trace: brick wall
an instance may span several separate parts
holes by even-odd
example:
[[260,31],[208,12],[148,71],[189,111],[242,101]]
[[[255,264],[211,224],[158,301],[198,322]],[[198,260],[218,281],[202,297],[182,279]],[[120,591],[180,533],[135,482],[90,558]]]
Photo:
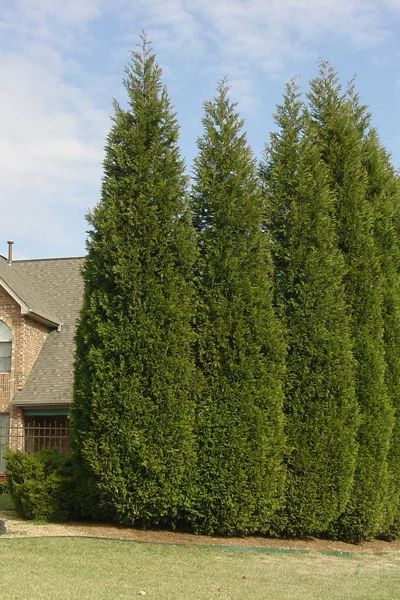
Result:
[[20,307],[8,293],[0,287],[0,319],[11,329],[13,337],[12,344],[11,373],[6,373],[0,374],[0,412],[8,412],[10,403],[16,391],[22,388],[39,354],[48,331],[46,327],[22,315]]
[[20,377],[18,390],[22,388],[39,354],[45,340],[48,330],[45,326],[26,317],[23,317],[22,332],[22,348],[18,350],[17,364],[19,367]]
[[[14,451],[24,451],[24,445],[23,422],[23,414],[22,410],[18,407],[13,407],[10,416],[10,433],[9,448]],[[19,435],[16,433],[19,432]]]

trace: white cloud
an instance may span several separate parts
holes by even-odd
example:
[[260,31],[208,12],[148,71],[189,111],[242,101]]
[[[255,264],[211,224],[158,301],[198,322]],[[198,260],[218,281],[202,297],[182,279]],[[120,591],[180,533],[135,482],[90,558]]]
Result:
[[7,22],[11,25],[24,25],[27,30],[30,27],[38,27],[44,30],[51,29],[50,23],[58,22],[75,26],[83,25],[101,14],[101,4],[100,0],[13,0],[15,1],[5,2],[2,8],[2,21]]
[[[102,23],[101,32],[108,32],[108,18],[114,22],[113,44],[106,39],[101,49],[115,57],[120,49],[135,45],[137,33],[143,28],[147,31],[168,75],[175,80],[193,74],[206,85],[227,74],[240,110],[248,114],[257,110],[258,77],[260,70],[272,77],[292,75],[294,66],[300,61],[320,54],[320,48],[325,39],[331,39],[337,44],[346,44],[377,59],[395,38],[391,19],[400,13],[400,0],[8,0],[0,0],[0,252],[2,239],[19,236],[38,244],[44,239],[56,247],[73,245],[76,238],[83,239],[82,230],[76,233],[71,230],[70,214],[81,214],[97,199],[101,176],[102,149],[109,120],[96,94],[101,88],[109,90],[109,98],[119,93],[109,88],[107,74],[93,74],[81,61],[82,55],[89,56],[94,42],[92,24],[98,19]],[[79,228],[84,226],[80,215]]]
[[[13,50],[0,53],[0,192],[0,240],[14,237],[39,248],[44,242],[56,248],[55,253],[62,253],[67,246],[77,247],[76,232],[71,231],[73,221],[80,217],[82,226],[82,215],[97,198],[101,175],[101,167],[105,132],[109,125],[108,117],[80,87],[70,81],[71,61],[52,42],[49,36],[57,2],[21,2],[16,3],[15,12],[6,14],[10,28],[14,27],[17,17],[21,16],[20,27],[25,32],[34,30],[35,36],[17,36]],[[88,19],[96,15],[95,2],[70,2],[65,2],[66,10],[62,13],[64,22],[83,25]],[[44,35],[40,35],[41,28],[33,29],[40,21]]]
[[221,58],[231,66],[236,61],[249,61],[269,72],[279,71],[293,56],[304,55],[317,40],[329,34],[347,40],[357,48],[375,47],[389,38],[389,29],[382,15],[385,7],[389,5],[394,8],[400,6],[399,0],[310,0],[200,0],[190,2],[186,0],[139,0],[133,4],[129,1],[125,2],[126,11],[136,10],[140,6],[151,32],[162,30],[163,43],[168,44],[171,52],[185,52],[190,59],[190,49],[202,47],[204,52],[208,51],[210,40],[218,50],[217,60]]
[[400,10],[400,0],[384,0],[384,5],[386,6],[390,9],[396,10]]
[[395,9],[400,7],[400,0],[175,0],[119,0],[119,6],[123,15],[122,19],[135,17],[148,32],[150,39],[154,40],[156,49],[163,58],[163,65],[169,74],[169,64],[179,63],[178,78],[182,69],[203,74],[206,70],[216,79],[226,75],[238,92],[237,98],[244,113],[250,114],[257,103],[254,92],[257,86],[253,75],[259,69],[272,78],[293,76],[293,65],[308,59],[314,61],[320,56],[320,49],[326,39],[331,39],[337,44],[348,44],[357,51],[368,51],[378,57],[380,48],[395,38],[388,20],[388,7]]
[[94,190],[99,186],[101,174],[102,149],[105,131],[108,121],[106,115],[99,110],[76,87],[63,81],[61,66],[48,56],[45,65],[29,58],[16,55],[3,55],[0,59],[0,75],[2,82],[0,97],[0,192],[1,231],[12,237],[16,229],[22,237],[26,236],[37,241],[54,237],[65,236],[68,229],[68,220],[58,219],[54,211],[59,210],[59,217],[79,207],[83,213],[93,201]]

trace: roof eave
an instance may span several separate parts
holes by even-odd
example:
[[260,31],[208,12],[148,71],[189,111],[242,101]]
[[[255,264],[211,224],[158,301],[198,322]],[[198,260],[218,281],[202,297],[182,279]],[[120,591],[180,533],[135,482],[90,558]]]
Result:
[[22,400],[20,401],[12,399],[14,400],[10,404],[10,406],[23,408],[36,407],[48,408],[55,407],[59,408],[60,407],[70,407],[72,404],[72,400],[64,400],[66,399],[45,401],[36,399],[32,400]]
[[33,311],[14,291],[4,280],[4,279],[0,277],[0,285],[15,301],[20,306],[22,315],[31,317],[32,318],[51,328],[57,328],[57,329],[61,327],[61,322],[56,320],[48,315],[43,314]]
[[25,312],[21,306],[21,314],[22,314],[31,318],[51,328],[60,330],[63,323],[59,322],[58,322],[51,318],[28,309],[29,310]]

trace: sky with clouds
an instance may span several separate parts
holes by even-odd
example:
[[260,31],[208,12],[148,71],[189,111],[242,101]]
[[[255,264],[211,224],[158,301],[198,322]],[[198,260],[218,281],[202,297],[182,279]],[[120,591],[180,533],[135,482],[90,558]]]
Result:
[[217,81],[224,76],[228,77],[233,96],[246,123],[248,137],[256,156],[260,157],[273,125],[272,115],[288,79],[295,76],[304,90],[317,72],[319,59],[329,59],[337,69],[344,84],[357,75],[356,85],[363,102],[369,105],[382,142],[391,153],[395,167],[400,167],[400,0],[0,0],[0,253],[6,253],[6,240],[14,238],[16,258],[30,258],[83,255],[85,251],[86,224],[85,214],[99,200],[102,172],[103,150],[112,112],[112,99],[116,98],[124,105],[123,69],[137,43],[140,31],[144,29],[151,40],[181,126],[181,146],[189,171],[196,149],[196,139],[201,132],[202,103],[213,96]]

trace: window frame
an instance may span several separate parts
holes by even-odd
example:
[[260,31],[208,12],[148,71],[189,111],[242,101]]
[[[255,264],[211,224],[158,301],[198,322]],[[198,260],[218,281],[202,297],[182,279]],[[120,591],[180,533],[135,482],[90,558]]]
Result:
[[[12,330],[4,320],[0,319],[0,348],[1,346],[8,348],[8,353],[6,353],[4,357],[0,355],[0,374],[7,374],[11,373],[12,367],[12,347],[13,339]],[[6,338],[8,333],[9,339],[3,339],[2,338],[1,328],[4,332],[4,337]],[[6,369],[3,369],[1,365],[3,360],[5,361]]]
[[24,452],[30,454],[46,449],[56,449],[63,455],[69,454],[69,417],[67,412],[56,412],[48,414],[39,414],[42,413],[47,413],[47,411],[26,411],[23,418],[24,436],[25,445]]

